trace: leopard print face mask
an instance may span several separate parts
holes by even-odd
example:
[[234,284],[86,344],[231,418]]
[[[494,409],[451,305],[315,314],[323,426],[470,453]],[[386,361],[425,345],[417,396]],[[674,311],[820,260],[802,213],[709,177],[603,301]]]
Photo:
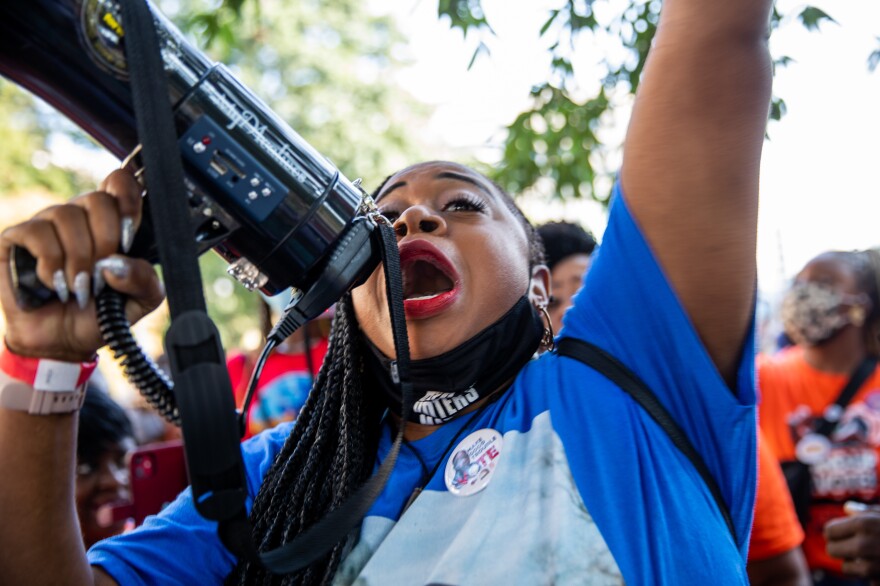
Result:
[[781,314],[786,334],[798,345],[815,346],[829,339],[851,322],[849,314],[842,308],[850,296],[840,293],[830,286],[818,283],[805,282],[794,284],[784,298],[781,309]]

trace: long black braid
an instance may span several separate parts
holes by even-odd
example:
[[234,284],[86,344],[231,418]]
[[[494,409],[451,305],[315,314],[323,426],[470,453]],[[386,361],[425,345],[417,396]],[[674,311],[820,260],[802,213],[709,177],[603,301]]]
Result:
[[[378,441],[381,407],[371,393],[364,393],[361,377],[362,348],[350,296],[346,295],[337,305],[326,356],[308,398],[290,435],[265,476],[250,515],[258,550],[269,551],[292,539],[346,499],[371,474]],[[323,584],[331,581],[341,559],[346,543],[340,543],[324,558],[299,572],[285,576],[274,576],[257,564],[240,562],[227,580],[226,584]]]
[[[256,496],[250,517],[255,541],[260,552],[270,551],[291,540],[315,523],[327,512],[337,507],[369,477],[373,469],[380,431],[380,420],[384,407],[377,393],[372,393],[363,379],[362,359],[364,350],[350,295],[346,294],[337,304],[326,356],[307,400],[290,435],[268,471]],[[298,572],[284,576],[273,575],[259,565],[241,560],[227,579],[226,585],[265,585],[324,584],[332,581],[343,557],[356,537],[352,535],[320,560]],[[528,238],[530,267],[543,263],[543,247],[537,232],[505,191],[493,184],[506,205],[522,224]],[[374,200],[388,180],[387,178],[373,193]]]

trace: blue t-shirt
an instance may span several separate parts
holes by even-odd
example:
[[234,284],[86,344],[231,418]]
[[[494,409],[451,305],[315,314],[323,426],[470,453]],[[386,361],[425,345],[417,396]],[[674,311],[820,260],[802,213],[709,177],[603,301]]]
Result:
[[[696,469],[643,409],[606,378],[578,361],[549,353],[525,366],[505,396],[475,413],[458,418],[427,437],[404,446],[387,486],[362,524],[359,540],[340,567],[334,584],[747,584],[745,561],[756,482],[754,351],[751,335],[744,349],[734,390],[722,380],[628,210],[618,186],[602,246],[571,309],[566,313],[561,335],[585,339],[609,351],[645,381],[690,438],[719,484],[735,525],[735,543],[712,496]],[[187,490],[170,507],[135,531],[94,545],[88,557],[123,584],[220,584],[236,561],[217,539],[215,525],[198,517]],[[250,495],[256,495],[261,479],[291,430],[288,423],[243,444]],[[425,472],[438,469],[411,507],[401,510]],[[384,427],[376,462],[384,459],[392,443],[390,428]]]

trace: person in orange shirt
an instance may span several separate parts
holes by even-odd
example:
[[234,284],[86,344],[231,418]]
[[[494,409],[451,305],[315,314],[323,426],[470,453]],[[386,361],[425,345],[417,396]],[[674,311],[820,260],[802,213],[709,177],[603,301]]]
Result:
[[812,583],[809,570],[801,546],[805,535],[798,521],[782,471],[759,428],[758,435],[758,482],[752,531],[749,548],[747,569],[751,586],[806,586]]
[[[759,407],[759,421],[769,447],[780,462],[799,460],[811,465],[812,485],[804,549],[816,583],[821,585],[866,584],[857,578],[845,575],[843,561],[828,554],[823,528],[830,520],[845,516],[843,505],[849,500],[872,504],[880,498],[880,370],[876,367],[845,408],[829,410],[854,371],[866,357],[880,354],[877,334],[880,329],[880,301],[878,295],[880,256],[877,251],[827,252],[811,260],[797,276],[783,304],[782,313],[786,334],[797,344],[771,357],[760,357],[758,363],[758,378],[762,397]],[[814,432],[823,415],[837,423],[827,439]]]

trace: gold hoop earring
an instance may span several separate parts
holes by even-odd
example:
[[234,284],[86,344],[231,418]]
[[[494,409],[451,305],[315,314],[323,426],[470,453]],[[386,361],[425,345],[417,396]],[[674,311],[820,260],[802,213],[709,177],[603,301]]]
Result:
[[545,304],[535,306],[542,313],[546,323],[540,344],[549,351],[553,351],[555,348],[555,337],[551,320]]

